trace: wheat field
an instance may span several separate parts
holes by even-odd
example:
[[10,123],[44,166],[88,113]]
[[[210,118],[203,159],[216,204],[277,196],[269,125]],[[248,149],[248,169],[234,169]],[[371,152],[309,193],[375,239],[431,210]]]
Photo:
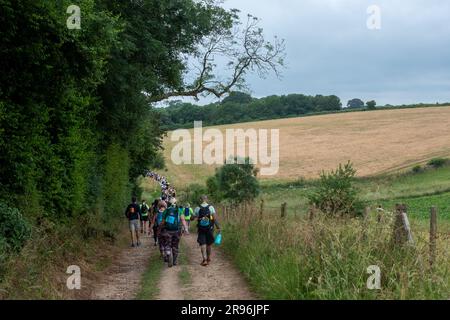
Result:
[[[434,157],[450,156],[450,107],[430,107],[426,108],[403,109],[345,113],[264,121],[220,126],[214,127],[224,132],[225,129],[279,129],[279,149],[280,161],[278,175],[261,178],[288,181],[300,178],[316,178],[321,170],[333,169],[340,163],[351,161],[357,170],[359,176],[368,176],[405,169],[419,163],[423,163]],[[214,173],[215,165],[175,165],[171,159],[171,152],[176,143],[171,141],[171,131],[165,139],[165,155],[168,175],[175,184],[184,186],[196,182],[204,182],[206,178]]]

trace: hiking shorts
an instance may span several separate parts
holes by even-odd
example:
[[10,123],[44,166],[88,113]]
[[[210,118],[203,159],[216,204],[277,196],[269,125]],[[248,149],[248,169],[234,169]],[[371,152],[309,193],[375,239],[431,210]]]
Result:
[[140,229],[140,224],[138,219],[133,219],[135,220],[130,220],[129,223],[130,231],[139,231]]
[[140,220],[143,221],[149,221],[149,216],[148,215],[146,216],[142,216],[141,214]]
[[200,231],[199,229],[198,234],[197,242],[200,244],[198,245],[207,245],[209,246],[213,244],[215,240],[214,238],[214,234],[213,230],[205,231]]

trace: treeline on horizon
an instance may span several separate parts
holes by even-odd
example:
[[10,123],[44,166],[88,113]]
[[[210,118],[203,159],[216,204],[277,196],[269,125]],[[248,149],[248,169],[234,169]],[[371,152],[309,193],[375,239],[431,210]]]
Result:
[[312,96],[301,94],[277,95],[273,95],[261,98],[254,98],[249,94],[242,92],[232,92],[229,96],[225,98],[220,102],[211,103],[203,106],[178,100],[170,101],[167,107],[158,108],[163,129],[168,130],[174,130],[180,128],[192,128],[194,125],[194,121],[202,121],[204,126],[209,126],[248,122],[268,120],[302,116],[324,114],[340,112],[349,112],[370,110],[379,109],[377,110],[388,109],[425,107],[432,106],[448,106],[450,103],[400,105],[396,106],[392,105],[378,106],[375,108],[369,108],[362,102],[360,107],[344,107],[339,97],[332,95],[328,96],[320,95]]

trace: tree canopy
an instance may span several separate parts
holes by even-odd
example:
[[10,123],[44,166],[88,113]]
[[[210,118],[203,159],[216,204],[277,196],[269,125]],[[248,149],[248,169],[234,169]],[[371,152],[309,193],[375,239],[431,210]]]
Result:
[[314,113],[329,112],[341,110],[342,105],[340,99],[336,96],[324,96],[320,95],[312,96],[308,96],[300,94],[292,94],[284,96],[273,96],[257,99],[243,93],[232,93],[229,97],[225,98],[221,103],[214,103],[204,106],[200,106],[180,101],[170,103],[168,107],[158,109],[164,129],[174,129],[186,127],[192,127],[194,121],[203,121],[205,125],[216,125],[273,119],[304,115]]
[[368,110],[372,110],[376,109],[376,102],[373,100],[366,102],[366,105]]
[[[81,14],[81,29],[71,29],[67,27],[69,0],[55,1],[33,0],[0,0],[1,45],[0,58],[1,73],[0,78],[0,201],[12,208],[20,208],[26,217],[43,215],[57,220],[64,216],[74,216],[92,211],[108,215],[117,214],[132,192],[138,192],[136,178],[147,168],[163,166],[161,150],[164,131],[160,124],[161,113],[155,111],[151,103],[172,96],[197,96],[201,94],[225,95],[243,83],[245,75],[252,70],[264,74],[271,70],[277,73],[282,64],[284,46],[281,40],[266,41],[256,18],[251,17],[241,23],[237,11],[222,8],[220,1],[206,0],[151,0],[129,1],[83,0],[77,1]],[[228,78],[220,79],[215,67],[218,56],[225,57],[230,73]],[[191,84],[187,80],[187,72],[193,72],[197,75]],[[200,63],[198,70],[188,64],[193,59]]]
[[349,100],[347,104],[347,107],[353,109],[363,108],[364,107],[364,103],[361,99],[357,98],[356,98]]
[[208,178],[207,183],[208,192],[217,201],[225,200],[233,204],[241,203],[244,201],[252,201],[259,195],[260,191],[259,183],[256,177],[258,171],[248,158],[239,160],[236,157],[233,164],[226,164],[216,170],[215,175]]

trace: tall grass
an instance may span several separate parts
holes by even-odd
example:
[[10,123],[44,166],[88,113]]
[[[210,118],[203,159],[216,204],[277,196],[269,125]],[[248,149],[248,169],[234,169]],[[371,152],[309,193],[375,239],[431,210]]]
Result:
[[[408,204],[411,208],[411,212],[416,218],[420,218],[425,213],[427,213],[430,206],[435,205],[441,208],[442,216],[446,216],[447,221],[449,216],[445,209],[448,208],[448,202],[450,190],[450,166],[446,166],[438,169],[428,169],[418,173],[411,172],[364,178],[357,179],[355,184],[361,191],[362,199],[373,205],[383,204],[384,208],[392,209],[394,204],[402,202]],[[288,183],[280,183],[263,181],[262,186],[262,194],[261,198],[265,200],[266,207],[279,207],[281,202],[287,202],[288,208],[288,212],[295,208],[299,211],[307,212],[309,206],[307,196],[310,190],[317,186],[317,180],[305,180]],[[412,209],[420,207],[421,212]]]
[[[231,255],[240,269],[247,277],[252,287],[262,298],[269,299],[449,299],[449,264],[448,239],[440,239],[437,260],[432,271],[428,264],[428,244],[425,233],[416,230],[415,246],[397,247],[390,241],[392,233],[392,219],[387,215],[379,224],[375,217],[370,216],[366,219],[359,218],[349,219],[328,218],[317,216],[311,221],[306,217],[288,216],[284,219],[279,218],[279,212],[265,212],[263,216],[259,216],[259,208],[249,207],[236,210],[222,217],[225,250]],[[367,268],[372,265],[378,265],[381,270],[381,290],[369,290],[366,285],[368,277]]]
[[[115,254],[127,244],[128,233],[122,220],[118,219],[110,220],[106,225],[103,221],[103,217],[99,214],[78,217],[59,224],[47,219],[42,219],[39,225],[33,227],[32,236],[20,253],[9,256],[4,265],[5,272],[0,276],[0,299],[86,299],[90,298],[96,278],[111,262]],[[77,265],[81,268],[82,284],[81,290],[67,290],[66,281],[69,276],[66,272],[69,265]]]

